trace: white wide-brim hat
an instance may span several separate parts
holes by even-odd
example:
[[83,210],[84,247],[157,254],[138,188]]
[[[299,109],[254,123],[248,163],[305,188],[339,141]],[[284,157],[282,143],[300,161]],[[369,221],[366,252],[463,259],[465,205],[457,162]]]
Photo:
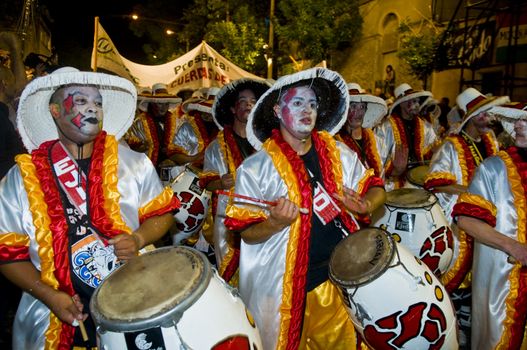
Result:
[[138,104],[138,109],[144,112],[148,111],[148,107],[149,103],[168,103],[169,105],[168,109],[171,110],[175,109],[182,102],[181,98],[168,92],[168,88],[166,84],[162,83],[156,83],[151,88],[150,92],[146,91],[138,95],[138,100],[141,100]]
[[417,91],[413,90],[411,86],[407,83],[403,83],[396,87],[394,91],[395,98],[396,98],[392,105],[390,106],[388,114],[391,115],[395,108],[399,106],[402,103],[414,99],[419,99],[419,104],[422,105],[424,101],[433,95],[430,91]]
[[455,132],[458,133],[462,130],[467,122],[472,118],[480,113],[487,111],[493,107],[511,102],[508,96],[492,97],[488,97],[484,95],[475,88],[470,87],[466,89],[456,97],[456,102],[459,108],[465,112],[463,119]]
[[513,103],[500,106],[492,106],[488,112],[494,115],[497,115],[501,122],[505,131],[511,135],[511,137],[515,138],[514,125],[517,120],[522,119],[527,120],[527,105],[524,103]]
[[223,130],[223,125],[232,125],[234,121],[234,117],[231,109],[235,104],[239,92],[245,90],[251,90],[254,94],[257,101],[271,85],[266,81],[247,78],[242,78],[233,81],[223,86],[217,94],[212,107],[212,111],[213,119],[219,130]]
[[318,130],[324,130],[333,135],[340,129],[345,122],[347,118],[349,103],[349,93],[345,82],[341,75],[334,71],[324,68],[317,67],[306,70],[279,78],[272,87],[263,94],[251,111],[246,128],[247,135],[247,139],[256,150],[259,150],[266,139],[270,137],[273,129],[279,128],[279,121],[274,112],[273,106],[278,104],[282,93],[286,91],[289,87],[306,85],[313,89],[317,97],[318,107],[317,118],[315,128]]
[[119,139],[121,138],[133,122],[136,107],[137,93],[135,86],[129,81],[118,76],[95,72],[84,72],[72,67],[63,67],[48,75],[34,79],[26,86],[21,95],[17,113],[17,126],[26,149],[30,152],[38,147],[44,142],[59,138],[57,128],[49,109],[50,98],[58,88],[68,85],[88,85],[97,87],[102,97],[103,109],[103,130]]
[[348,83],[347,85],[349,96],[350,103],[367,103],[367,108],[363,120],[362,124],[362,128],[372,128],[379,124],[387,112],[387,106],[385,100],[379,97],[372,95],[364,93],[362,89],[359,84],[355,83]]

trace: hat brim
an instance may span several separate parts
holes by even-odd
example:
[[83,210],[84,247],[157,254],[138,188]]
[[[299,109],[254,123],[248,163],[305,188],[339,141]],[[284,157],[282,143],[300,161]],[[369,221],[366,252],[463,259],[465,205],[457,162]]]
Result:
[[279,78],[272,87],[262,95],[250,113],[246,129],[247,133],[247,139],[256,150],[259,150],[266,139],[270,137],[273,129],[279,128],[279,121],[274,112],[273,108],[279,102],[280,94],[290,87],[305,85],[309,86],[314,90],[318,100],[318,113],[315,128],[318,130],[324,130],[333,135],[340,129],[347,119],[347,113],[349,105],[349,93],[345,82],[341,75],[336,72],[323,68],[312,68],[307,70]]
[[372,128],[379,124],[387,112],[387,106],[385,100],[379,97],[371,95],[363,94],[358,94],[356,95],[350,95],[349,97],[350,103],[367,103],[367,107],[366,112],[363,119],[362,128]]
[[460,124],[454,133],[458,134],[462,131],[467,122],[475,116],[482,112],[488,111],[490,108],[510,102],[509,96],[501,96],[499,97],[491,97],[484,100],[477,104],[472,108],[468,110]]
[[62,69],[62,71],[37,78],[30,82],[22,92],[17,113],[17,126],[26,149],[30,152],[38,147],[44,142],[59,138],[57,129],[49,108],[49,102],[52,95],[58,88],[68,85],[90,85],[98,88],[103,100],[103,130],[119,139],[123,136],[132,123],[135,115],[137,92],[135,86],[129,81],[118,76],[101,73]]
[[231,125],[234,121],[231,109],[234,105],[238,96],[238,92],[247,89],[251,90],[255,95],[256,99],[258,99],[269,89],[270,85],[266,80],[256,80],[247,78],[243,78],[234,81],[222,87],[216,96],[212,109],[213,120],[220,130],[223,130],[223,125]]
[[149,103],[169,103],[169,105],[168,109],[171,110],[175,109],[182,101],[182,99],[178,97],[138,97],[139,102],[137,108],[142,111],[144,112],[148,111],[148,107]]
[[432,94],[430,91],[416,91],[401,97],[395,100],[393,104],[390,106],[388,114],[392,114],[395,108],[399,106],[401,103],[414,99],[419,99],[419,101],[420,107],[430,96],[431,98]]
[[511,135],[511,137],[515,138],[514,125],[516,121],[522,119],[527,120],[527,111],[522,109],[514,108],[503,106],[493,106],[488,112],[493,114],[498,115],[505,131]]

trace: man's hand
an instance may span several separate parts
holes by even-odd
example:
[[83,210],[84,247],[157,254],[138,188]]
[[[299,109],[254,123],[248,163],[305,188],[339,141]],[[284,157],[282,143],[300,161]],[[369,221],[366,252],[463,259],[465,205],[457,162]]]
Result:
[[121,234],[109,240],[108,243],[114,245],[114,252],[118,259],[125,262],[137,256],[139,251],[143,246],[144,242],[140,235],[133,233],[131,234]]
[[527,244],[515,241],[515,243],[511,246],[509,254],[518,262],[520,262],[523,266],[527,266]]
[[270,209],[270,215],[268,219],[269,223],[274,227],[278,229],[278,231],[288,226],[298,217],[299,213],[299,209],[296,204],[285,198],[281,197],[277,202],[277,204]]
[[228,173],[221,176],[221,183],[222,189],[229,189],[231,188],[235,185],[235,181],[233,175],[229,173]]
[[69,296],[66,292],[55,290],[49,293],[45,300],[43,300],[53,313],[62,321],[67,323],[71,325],[76,320],[80,320],[85,321],[89,314],[84,314],[82,313],[84,306],[80,300],[79,295]]
[[363,214],[370,214],[372,209],[370,201],[361,197],[358,193],[349,188],[344,187],[343,194],[345,195],[341,196],[335,192],[332,196],[344,204],[347,210],[354,213]]
[[393,160],[393,164],[394,170],[393,168],[392,175],[395,176],[399,176],[404,173],[407,167],[409,150],[407,145],[396,145],[394,158]]

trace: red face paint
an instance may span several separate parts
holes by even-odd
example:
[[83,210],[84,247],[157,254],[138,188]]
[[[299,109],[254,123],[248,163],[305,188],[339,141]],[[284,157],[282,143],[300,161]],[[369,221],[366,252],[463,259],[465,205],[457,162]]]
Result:
[[65,100],[64,98],[63,104],[65,111],[67,114],[71,113],[74,104],[73,99],[73,94],[69,94],[67,98]]
[[81,121],[83,115],[80,113],[79,113],[72,119],[72,123],[80,129],[83,125],[83,123]]

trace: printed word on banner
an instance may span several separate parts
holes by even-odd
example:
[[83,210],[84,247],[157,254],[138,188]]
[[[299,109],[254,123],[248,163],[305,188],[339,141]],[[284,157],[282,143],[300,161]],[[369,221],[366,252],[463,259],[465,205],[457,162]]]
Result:
[[335,219],[339,214],[341,210],[331,196],[319,182],[317,181],[315,186],[313,200],[313,210],[322,223],[325,225]]

